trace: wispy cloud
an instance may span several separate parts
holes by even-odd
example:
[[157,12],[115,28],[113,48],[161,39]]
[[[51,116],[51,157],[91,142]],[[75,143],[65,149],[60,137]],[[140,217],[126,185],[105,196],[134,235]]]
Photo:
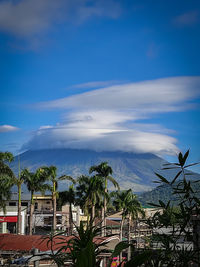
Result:
[[19,130],[19,128],[9,125],[1,125],[0,128],[0,133],[11,132]]
[[174,77],[142,82],[115,85],[108,87],[94,90],[84,93],[48,102],[39,103],[35,106],[42,109],[67,109],[71,108],[88,109],[107,109],[111,110],[116,109],[131,110],[140,116],[147,115],[150,113],[154,113],[176,111],[186,108],[189,101],[193,99],[198,95],[199,95],[200,77]]
[[116,18],[120,15],[121,11],[120,5],[117,1],[107,0],[96,0],[91,1],[85,0],[18,0],[4,0],[0,2],[0,30],[17,36],[26,37],[32,37],[45,31],[49,29],[53,25],[57,23],[62,23],[68,21],[78,24],[82,23],[86,20],[92,17],[102,17],[104,16],[112,18]]
[[102,87],[107,87],[112,85],[124,83],[121,81],[115,80],[111,80],[109,81],[95,81],[86,83],[76,84],[70,87],[71,88],[85,88],[94,89]]
[[[200,96],[200,77],[175,77],[143,82],[117,85],[95,90],[88,92],[49,102],[39,103],[37,107],[50,109],[57,108],[64,109],[63,122],[53,126],[45,126],[34,132],[31,139],[23,147],[23,149],[46,148],[77,148],[98,150],[100,151],[105,150],[116,151],[114,150],[141,152],[149,152],[157,154],[172,154],[177,153],[178,149],[176,145],[177,140],[170,135],[174,132],[170,129],[166,129],[161,125],[148,123],[148,118],[151,118],[153,114],[158,114],[166,112],[182,111],[190,107],[192,101],[196,98]],[[147,122],[140,121],[145,118]]]
[[175,17],[173,20],[173,23],[177,26],[182,27],[187,26],[191,26],[199,22],[199,11],[195,10],[193,11],[191,11],[180,15]]
[[6,1],[1,1],[0,6],[0,29],[5,32],[7,32],[19,36],[31,36],[48,28],[56,19],[58,15],[57,11],[58,12],[62,4],[62,1],[46,0],[41,1],[39,0],[25,0],[15,1],[10,0]]

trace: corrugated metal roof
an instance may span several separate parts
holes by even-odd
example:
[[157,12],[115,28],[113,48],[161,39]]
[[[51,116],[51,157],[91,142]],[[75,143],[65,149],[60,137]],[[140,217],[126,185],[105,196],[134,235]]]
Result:
[[[50,242],[48,245],[48,236],[35,235],[29,236],[31,235],[25,235],[5,234],[0,234],[0,250],[7,251],[24,251],[29,252],[33,249],[36,248],[40,250],[41,251],[47,251],[51,249],[50,244]],[[52,248],[54,250],[58,250],[61,246],[62,245],[57,244],[61,242],[60,237],[64,238],[63,239],[63,241],[68,241],[73,237],[61,236],[59,237],[55,238],[54,239],[54,240]]]
[[[0,234],[0,250],[3,251],[24,251],[29,252],[35,248],[39,249],[41,251],[47,251],[51,250],[51,242],[49,242],[49,240],[48,236],[36,235],[26,235],[6,234]],[[59,235],[61,236],[56,236],[53,240],[52,246],[52,250],[55,251],[62,247],[64,244],[59,244],[65,241],[65,245],[69,240],[73,238],[73,236],[67,236]],[[109,241],[108,242],[114,238],[114,239],[118,239],[118,237],[97,237],[93,239],[96,244],[100,244],[105,241]]]

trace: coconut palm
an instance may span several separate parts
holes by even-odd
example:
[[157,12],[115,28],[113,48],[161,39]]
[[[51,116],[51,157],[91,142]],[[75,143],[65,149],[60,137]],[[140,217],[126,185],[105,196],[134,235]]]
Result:
[[[143,217],[145,216],[145,213],[142,207],[140,202],[138,201],[137,196],[130,192],[130,196],[128,202],[129,202],[128,205],[126,213],[127,213],[128,219],[128,242],[130,245],[131,237],[131,223],[135,221],[136,224],[136,226],[138,221],[139,215]],[[131,256],[131,248],[129,245],[128,250],[128,260],[130,260]]]
[[73,184],[69,186],[68,190],[60,192],[59,193],[59,201],[61,204],[61,206],[67,203],[69,203],[69,229],[70,227],[69,231],[69,235],[71,235],[73,231],[72,232],[73,228],[73,222],[72,205],[74,205],[76,202],[76,194],[74,188],[74,182]]
[[103,203],[103,198],[105,194],[103,180],[98,176],[92,176],[92,177],[81,175],[78,179],[77,194],[78,198],[77,201],[81,207],[88,216],[88,222],[89,220],[89,213],[90,215],[90,224],[96,225],[95,224],[95,217],[98,210],[99,209],[101,209],[101,203]]
[[[104,199],[104,204],[102,208],[102,229],[105,229],[106,223],[107,202],[107,200],[106,196],[108,191],[107,186],[108,181],[110,181],[119,191],[119,186],[115,179],[111,176],[113,172],[111,167],[109,166],[107,162],[103,162],[98,165],[91,166],[91,167],[89,171],[90,174],[94,172],[96,173],[96,176],[100,177],[104,182],[104,194],[105,192]],[[105,232],[104,234],[102,230],[102,235],[105,235]]]
[[92,178],[91,176],[90,183],[87,197],[89,201],[91,204],[91,217],[90,222],[93,223],[93,227],[95,224],[95,208],[97,205],[98,203],[98,207],[101,207],[101,203],[103,203],[103,198],[107,199],[105,194],[107,194],[104,190],[104,185],[102,180],[101,177],[95,176],[93,176]]
[[76,202],[81,208],[87,216],[89,222],[89,212],[90,212],[89,208],[87,204],[88,204],[87,200],[87,196],[89,188],[90,181],[90,177],[85,175],[81,175],[77,180],[76,195]]
[[23,183],[23,180],[24,182],[22,175],[21,177],[20,164],[20,160],[18,155],[18,177],[14,176],[13,180],[14,180],[15,185],[17,185],[18,191],[18,215],[17,230],[17,234],[21,234],[21,220],[22,222],[21,213],[21,196],[22,192],[21,191],[21,187]]
[[14,157],[13,157],[12,153],[8,152],[0,152],[0,208],[3,208],[4,213],[6,210],[6,200],[10,199],[11,195],[11,188],[14,184],[14,177],[15,177],[13,172],[9,166],[8,163],[12,161],[13,161]]
[[71,176],[63,175],[59,177],[57,177],[57,168],[53,165],[49,167],[43,167],[44,172],[45,172],[48,177],[48,178],[52,183],[51,189],[50,189],[52,193],[53,209],[53,231],[57,230],[56,229],[56,204],[58,193],[57,191],[58,181],[63,180],[68,180],[74,183],[75,183],[75,181]]
[[[122,213],[122,217],[120,225],[120,239],[122,242],[123,238],[123,227],[125,219],[126,218],[128,218],[128,240],[130,244],[131,236],[131,230],[130,232],[131,221],[137,219],[139,214],[145,215],[144,214],[144,212],[140,203],[137,199],[136,194],[135,196],[130,188],[129,190],[125,190],[121,191],[113,192],[113,194],[112,194],[115,198],[113,202],[113,204],[116,208],[117,211],[121,211]],[[129,252],[129,258],[130,256],[130,250]]]
[[40,191],[43,195],[45,192],[45,191],[50,189],[50,188],[49,184],[45,183],[47,181],[48,177],[42,168],[38,168],[35,172],[31,172],[27,169],[24,169],[21,173],[21,177],[24,181],[24,182],[27,186],[27,187],[31,194],[30,212],[29,221],[29,235],[32,235],[33,223],[34,202],[33,195],[34,197],[34,193]]
[[[3,184],[5,185],[1,184],[2,193],[1,196],[2,196],[6,199],[9,199],[10,197],[10,190],[13,185],[16,185],[18,189],[18,211],[17,230],[17,234],[21,234],[21,186],[23,182],[23,180],[20,173],[20,161],[18,161],[19,163],[19,170],[18,177],[16,176],[15,175],[7,164],[5,164],[5,161],[9,161],[9,162],[13,161],[14,157],[13,157],[12,153],[8,152],[2,153],[4,152],[0,152],[0,167],[1,179],[1,183],[5,183]],[[4,208],[5,210],[5,205]]]

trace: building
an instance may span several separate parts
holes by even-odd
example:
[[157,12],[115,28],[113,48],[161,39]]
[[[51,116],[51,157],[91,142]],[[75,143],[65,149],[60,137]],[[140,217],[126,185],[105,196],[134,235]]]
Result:
[[[6,204],[6,212],[5,214],[1,208],[0,210],[0,233],[16,233],[17,228],[18,214],[18,198],[17,194],[13,194],[12,193],[11,198]],[[30,201],[30,195],[28,194],[22,194],[21,209],[21,217],[22,215],[21,226],[22,234],[25,234],[28,222],[27,218],[28,208]]]
[[[61,235],[54,238],[53,243],[49,242],[50,239],[46,236],[36,235],[29,236],[25,235],[5,234],[0,234],[0,252],[2,265],[5,266],[8,261],[8,259],[15,263],[28,264],[25,266],[30,266],[33,262],[37,262],[39,264],[36,266],[44,266],[44,264],[48,264],[45,266],[52,266],[52,259],[51,255],[60,249],[63,245],[68,243],[68,241],[75,237],[71,236],[67,236]],[[116,245],[119,241],[119,236],[112,236],[110,237],[96,237],[92,240],[95,244],[102,245],[103,252],[98,256],[101,258],[109,258]],[[65,253],[70,253],[69,247],[67,250],[64,250]],[[69,266],[70,262],[66,262],[65,266]],[[12,267],[12,263],[8,266]],[[61,244],[61,239],[64,243]]]

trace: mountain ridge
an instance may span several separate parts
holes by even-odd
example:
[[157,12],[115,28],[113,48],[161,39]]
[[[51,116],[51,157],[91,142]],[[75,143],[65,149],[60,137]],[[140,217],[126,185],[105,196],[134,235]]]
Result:
[[[151,153],[139,153],[116,151],[103,151],[99,152],[91,150],[75,149],[44,149],[42,150],[29,150],[19,155],[21,168],[29,168],[32,172],[37,168],[45,165],[46,166],[55,165],[58,170],[58,176],[65,174],[70,175],[75,178],[83,174],[88,175],[89,169],[92,165],[96,165],[106,160],[113,170],[113,177],[117,180],[120,185],[121,189],[125,189],[132,188],[134,192],[139,192],[148,191],[155,187],[155,185],[152,181],[156,179],[154,172],[162,172],[162,167],[167,161]],[[14,162],[11,165],[11,167],[16,174],[18,171],[18,157],[16,157]],[[63,190],[67,189],[67,182],[62,182],[59,189]],[[174,177],[173,172],[166,174]]]

